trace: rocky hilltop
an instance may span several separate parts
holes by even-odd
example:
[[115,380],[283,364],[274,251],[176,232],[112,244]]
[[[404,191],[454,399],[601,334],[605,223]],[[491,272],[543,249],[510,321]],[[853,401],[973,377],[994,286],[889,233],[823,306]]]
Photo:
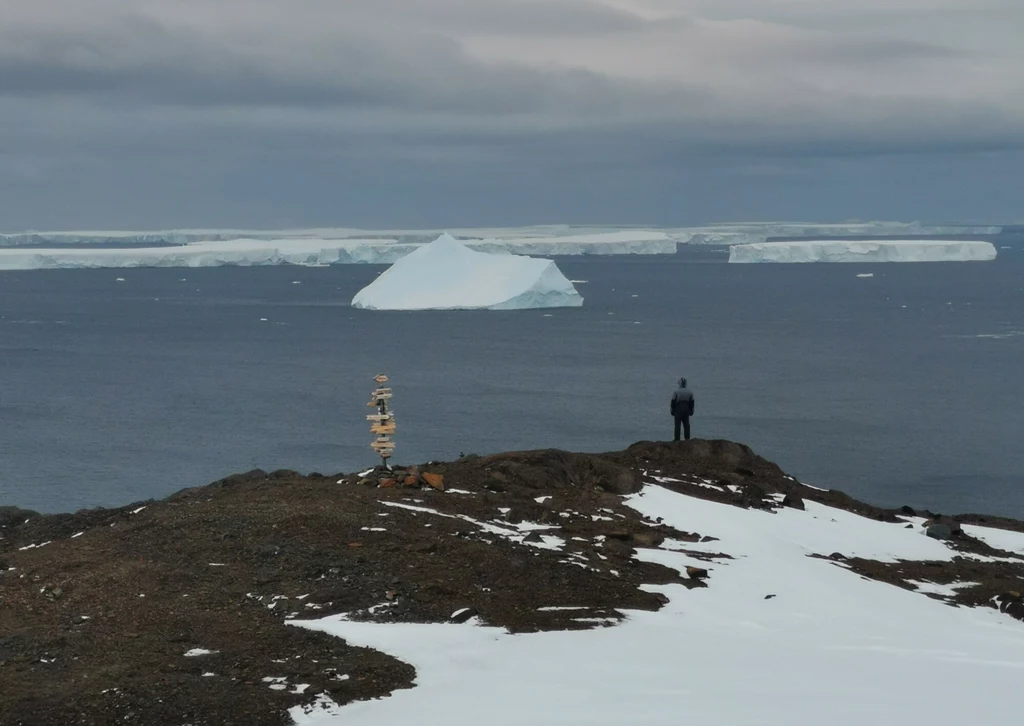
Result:
[[[288,624],[344,612],[354,620],[431,623],[476,619],[514,633],[614,626],[630,610],[659,610],[668,598],[644,585],[678,583],[693,588],[716,586],[708,572],[729,555],[716,553],[714,532],[683,531],[631,509],[627,498],[653,484],[687,496],[739,508],[775,511],[818,504],[907,528],[942,541],[954,555],[938,561],[879,561],[830,550],[810,553],[871,579],[916,591],[924,581],[938,586],[928,595],[955,605],[992,608],[1024,620],[1024,554],[1000,549],[970,533],[976,524],[1006,532],[1024,532],[1024,523],[991,517],[880,509],[837,492],[808,487],[738,443],[699,440],[673,444],[642,442],[614,454],[580,454],[552,450],[519,452],[336,475],[253,471],[180,492],[163,500],[55,516],[0,508],[0,724],[291,724],[288,711],[326,693],[337,704],[381,697],[414,684],[415,668],[383,653],[350,645],[341,639]],[[667,542],[708,567],[691,566],[682,571],[636,557],[637,549],[657,549]],[[942,584],[961,583],[944,594]]]

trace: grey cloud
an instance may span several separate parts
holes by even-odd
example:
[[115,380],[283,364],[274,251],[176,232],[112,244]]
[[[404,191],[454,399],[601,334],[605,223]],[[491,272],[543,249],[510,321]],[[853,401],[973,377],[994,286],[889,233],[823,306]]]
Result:
[[[995,54],[986,57],[930,36],[844,31],[843,22],[813,29],[745,22],[739,35],[707,36],[708,22],[676,14],[653,19],[631,11],[628,1],[612,5],[584,0],[385,0],[308,2],[153,0],[0,2],[0,228],[31,214],[45,215],[55,207],[27,201],[27,195],[61,191],[65,218],[94,220],[127,204],[164,224],[245,224],[246,195],[287,197],[294,223],[346,222],[329,216],[335,204],[328,189],[363,201],[392,189],[414,209],[446,204],[439,191],[415,200],[416,184],[431,184],[493,210],[496,200],[481,200],[482,188],[500,188],[512,206],[517,183],[526,207],[552,209],[543,196],[573,195],[580,210],[588,192],[612,205],[611,190],[636,200],[632,210],[650,208],[640,197],[669,198],[665,185],[693,183],[692,175],[726,179],[749,168],[817,169],[828,160],[930,158],[1024,148],[1024,100],[959,78],[943,86],[946,71],[978,67],[977,77],[1002,79],[1007,88],[1020,69]],[[683,56],[665,73],[650,77],[591,62],[614,44],[626,51],[677,36],[679,43],[709,48],[708,55]],[[532,41],[586,48],[563,63],[544,62],[534,55]],[[503,36],[514,53],[499,60],[483,60],[467,42],[486,44]],[[176,209],[203,209],[203,219],[172,220]],[[737,19],[756,16],[759,4],[738,2]],[[225,217],[216,217],[218,194]]]
[[206,34],[191,28],[163,24],[151,18],[122,15],[104,27],[45,30],[14,43],[0,37],[0,95],[31,96],[72,95],[126,102],[208,106],[225,105],[378,107],[426,112],[438,110],[511,114],[563,109],[584,113],[608,110],[625,100],[644,101],[644,90],[580,69],[541,70],[507,63],[483,63],[464,56],[455,40],[434,34],[406,33],[396,43],[353,30],[307,39],[270,34],[255,40]]

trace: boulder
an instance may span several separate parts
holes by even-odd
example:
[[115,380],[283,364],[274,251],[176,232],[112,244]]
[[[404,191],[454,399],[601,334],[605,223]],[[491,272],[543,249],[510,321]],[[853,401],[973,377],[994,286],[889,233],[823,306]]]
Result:
[[805,504],[802,498],[793,494],[786,494],[782,502],[782,506],[801,510],[805,510]]
[[926,536],[936,539],[943,540],[951,539],[953,534],[952,530],[949,525],[942,523],[934,523],[930,525],[926,525],[925,530]]
[[423,472],[422,477],[430,487],[441,492],[445,490],[444,483],[444,478],[442,474],[431,473]]
[[959,522],[940,516],[936,516],[936,517],[926,520],[923,525],[926,529],[932,526],[941,525],[947,527],[953,535],[962,534],[962,528]]
[[691,566],[686,566],[685,571],[687,576],[691,579],[698,580],[707,579],[709,576],[708,570],[703,568],[699,568]]

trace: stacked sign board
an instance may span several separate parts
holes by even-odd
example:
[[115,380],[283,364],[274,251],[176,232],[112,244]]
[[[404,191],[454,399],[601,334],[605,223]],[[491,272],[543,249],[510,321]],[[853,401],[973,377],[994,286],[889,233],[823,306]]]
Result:
[[367,415],[367,420],[371,422],[371,433],[376,435],[376,439],[371,443],[371,447],[379,454],[386,464],[387,459],[392,456],[394,449],[394,443],[391,437],[395,433],[396,425],[393,412],[388,410],[388,403],[392,397],[392,390],[382,386],[390,380],[385,374],[379,374],[373,378],[378,385],[372,393],[371,401],[366,405],[377,409],[376,413]]

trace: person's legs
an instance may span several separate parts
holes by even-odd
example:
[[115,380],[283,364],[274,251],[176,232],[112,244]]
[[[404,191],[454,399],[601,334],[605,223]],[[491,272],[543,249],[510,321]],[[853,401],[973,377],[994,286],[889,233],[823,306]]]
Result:
[[681,419],[678,417],[674,417],[674,441],[680,441],[680,435]]
[[[683,418],[684,435],[686,440],[689,440],[691,436],[690,420],[689,415]],[[678,422],[677,424],[677,430],[678,428]],[[677,438],[678,441],[678,435]]]

